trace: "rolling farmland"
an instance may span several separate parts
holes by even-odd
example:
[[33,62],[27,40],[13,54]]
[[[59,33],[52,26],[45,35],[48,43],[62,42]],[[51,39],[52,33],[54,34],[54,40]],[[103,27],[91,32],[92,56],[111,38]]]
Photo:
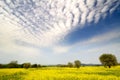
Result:
[[87,67],[73,68],[69,68],[53,67],[37,68],[30,68],[28,69],[18,68],[8,69],[10,68],[6,69],[0,69],[0,80],[120,80],[120,66],[113,67],[109,69],[110,68],[105,68],[102,66],[95,67],[93,66],[85,66]]

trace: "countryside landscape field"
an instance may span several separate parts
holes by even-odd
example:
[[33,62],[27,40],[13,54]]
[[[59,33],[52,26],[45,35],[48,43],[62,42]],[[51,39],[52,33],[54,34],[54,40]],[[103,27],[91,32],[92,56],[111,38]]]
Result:
[[65,68],[59,67],[53,67],[37,68],[33,68],[25,69],[21,68],[5,69],[0,69],[0,80],[120,80],[120,66],[116,66],[111,68],[105,68],[102,66],[84,66],[86,67],[74,68],[67,68],[63,67]]
[[120,0],[0,0],[0,80],[120,80]]

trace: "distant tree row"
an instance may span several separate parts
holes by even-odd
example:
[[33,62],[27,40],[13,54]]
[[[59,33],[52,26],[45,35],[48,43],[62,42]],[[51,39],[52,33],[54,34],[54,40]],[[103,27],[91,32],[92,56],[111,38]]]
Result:
[[[18,62],[16,61],[11,61],[10,63],[6,64],[0,64],[0,68],[27,68],[25,69],[32,68],[37,68],[50,66],[48,67],[55,67],[53,66],[57,67],[55,66],[60,67],[68,67],[72,68],[73,67],[80,68],[81,64],[82,63],[78,60],[75,60],[74,63],[70,62],[67,62],[69,63],[65,65],[65,64],[51,65],[42,65],[42,66],[39,64],[34,64],[28,63],[18,64]],[[118,64],[117,60],[115,56],[116,55],[110,54],[102,54],[99,58],[100,61],[103,66],[106,67],[111,68],[111,66],[119,65]]]
[[40,68],[42,66],[39,64],[34,64],[28,63],[18,64],[18,62],[16,61],[11,61],[10,63],[6,64],[0,64],[0,68],[27,68],[25,69],[30,68]]
[[75,60],[74,63],[70,62],[68,62],[68,67],[72,68],[73,67],[79,68],[81,66],[81,62],[79,60]]
[[[118,65],[117,59],[116,59],[115,55],[111,54],[102,54],[99,58],[100,61],[103,66],[106,67],[111,68],[111,66],[115,66]],[[74,64],[70,62],[68,62],[68,67],[75,67],[79,68],[81,66],[81,62],[79,60],[75,60],[77,61],[74,61]]]
[[74,67],[79,68],[81,66],[81,62],[79,60],[75,60],[74,63],[70,62],[67,63],[69,64],[61,64],[55,65],[53,66],[60,67],[68,67],[73,68]]

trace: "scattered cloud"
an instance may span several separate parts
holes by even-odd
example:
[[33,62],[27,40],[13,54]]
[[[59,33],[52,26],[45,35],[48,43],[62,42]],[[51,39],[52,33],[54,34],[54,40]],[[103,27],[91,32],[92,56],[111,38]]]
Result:
[[[6,63],[7,62],[13,59],[18,59],[22,61],[27,61],[31,60],[31,63],[33,60],[39,63],[39,61],[49,63],[49,61],[53,62],[60,61],[66,61],[61,59],[65,58],[71,60],[78,58],[78,59],[85,60],[86,58],[92,62],[93,60],[89,58],[91,54],[89,53],[93,53],[92,55],[95,55],[94,58],[91,55],[91,58],[92,58],[96,60],[96,59],[98,55],[97,53],[98,51],[102,53],[102,51],[108,52],[112,52],[119,56],[118,50],[120,52],[118,47],[120,46],[119,43],[106,45],[107,46],[91,46],[94,44],[100,44],[106,42],[104,41],[108,41],[120,38],[120,34],[119,29],[114,30],[98,35],[93,36],[87,40],[85,40],[76,44],[68,46],[63,46],[57,43],[62,40],[66,37],[66,35],[74,30],[78,27],[83,28],[85,24],[94,23],[94,24],[98,23],[100,19],[103,19],[107,17],[107,15],[111,15],[118,7],[120,4],[120,0],[0,0],[0,49],[1,55],[0,53],[1,58],[5,58],[0,60],[6,60]],[[90,48],[86,47],[90,45]],[[83,57],[83,59],[82,59],[78,57]],[[52,53],[53,54],[48,54],[48,53]],[[85,56],[85,55],[89,55],[89,56]],[[10,60],[8,59],[6,58],[10,58]],[[20,54],[15,54],[18,53]],[[78,54],[81,53],[83,54]]]
[[113,29],[115,30],[108,31],[108,32],[97,35],[94,36],[88,39],[81,42],[76,43],[75,45],[81,45],[79,44],[84,45],[95,44],[99,44],[108,42],[112,40],[119,39],[120,38],[120,34],[119,29]]
[[29,46],[31,45],[25,46],[16,44],[16,41],[14,40],[19,39],[19,36],[18,35],[22,33],[19,33],[18,29],[19,31],[19,27],[18,27],[14,25],[9,22],[3,22],[5,21],[0,18],[0,25],[1,23],[0,32],[0,50],[2,53],[0,54],[9,53],[7,54],[12,53],[12,54],[20,52],[22,54],[35,54],[33,55],[40,53],[41,53],[40,50],[39,51],[36,47],[35,49],[34,46]]
[[76,28],[77,25],[81,25],[81,27],[86,23],[90,23],[92,22],[97,23],[100,19],[101,18],[105,18],[108,13],[112,14],[113,11],[120,5],[120,1],[118,0],[77,0],[66,0],[68,1],[63,0],[57,1],[59,0],[44,0],[46,1],[38,0],[27,0],[23,1],[19,0],[1,0],[0,3],[0,10],[1,15],[5,17],[7,20],[5,21],[8,21],[17,26],[19,26],[20,34],[16,36],[18,36],[22,41],[28,42],[33,44],[37,44],[43,46],[51,45],[51,44],[59,42],[62,39],[71,31]]

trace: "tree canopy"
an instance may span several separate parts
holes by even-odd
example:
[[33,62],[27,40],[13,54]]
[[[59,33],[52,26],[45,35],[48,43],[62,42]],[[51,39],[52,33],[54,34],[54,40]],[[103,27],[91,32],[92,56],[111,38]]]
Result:
[[75,67],[79,68],[81,66],[81,62],[78,60],[76,60],[74,61]]
[[108,66],[110,69],[112,65],[113,66],[117,65],[117,60],[115,56],[116,55],[110,54],[102,54],[99,58],[99,59],[103,66],[104,65],[106,68]]
[[68,67],[71,67],[69,68],[73,67],[73,63],[69,62],[68,63]]

